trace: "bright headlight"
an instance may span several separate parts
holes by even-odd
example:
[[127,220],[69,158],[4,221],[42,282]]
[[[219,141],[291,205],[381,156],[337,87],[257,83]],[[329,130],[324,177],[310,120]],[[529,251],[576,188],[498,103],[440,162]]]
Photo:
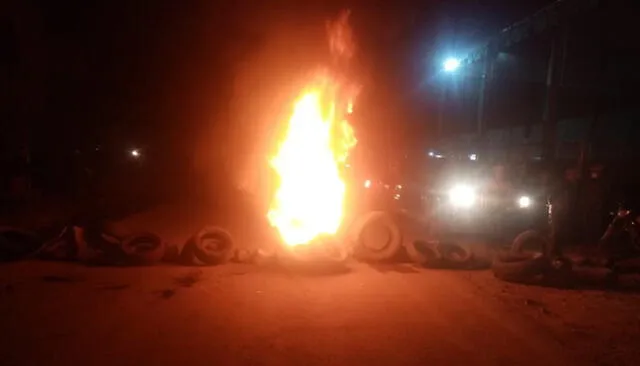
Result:
[[532,202],[531,198],[528,196],[520,196],[518,200],[518,206],[521,208],[527,208],[531,206]]
[[465,208],[470,207],[474,204],[476,200],[476,196],[475,191],[472,187],[465,185],[457,185],[450,189],[449,194],[449,199],[452,205],[456,207],[461,207]]

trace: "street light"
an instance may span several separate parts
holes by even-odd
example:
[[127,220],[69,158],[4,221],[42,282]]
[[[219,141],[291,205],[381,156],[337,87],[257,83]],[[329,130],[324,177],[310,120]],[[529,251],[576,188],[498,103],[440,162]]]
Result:
[[456,58],[450,58],[446,59],[443,65],[445,73],[446,72],[454,72],[459,68],[460,64],[460,60]]

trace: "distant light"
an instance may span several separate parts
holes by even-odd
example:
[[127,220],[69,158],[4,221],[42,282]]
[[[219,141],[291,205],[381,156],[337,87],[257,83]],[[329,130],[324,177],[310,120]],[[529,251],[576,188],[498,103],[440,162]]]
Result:
[[449,199],[451,203],[454,207],[463,208],[467,208],[473,206],[476,200],[476,194],[474,188],[470,186],[461,184],[455,186],[450,189],[449,194]]
[[527,208],[531,206],[532,202],[530,197],[526,196],[521,196],[518,201],[518,204],[520,208]]
[[440,159],[444,158],[444,155],[439,154],[435,154],[435,158]]
[[428,154],[428,156],[433,157],[434,157],[435,153],[432,151],[431,150]]
[[371,180],[365,180],[364,185],[365,188],[370,188],[371,186]]
[[443,65],[444,67],[444,71],[449,72],[453,72],[457,70],[460,66],[460,60],[456,58],[449,58],[447,59],[446,59]]
[[132,149],[130,152],[131,156],[135,158],[138,158],[140,155],[140,151],[137,149]]
[[476,161],[477,159],[477,154],[473,153],[475,154],[469,154],[469,159],[472,161]]

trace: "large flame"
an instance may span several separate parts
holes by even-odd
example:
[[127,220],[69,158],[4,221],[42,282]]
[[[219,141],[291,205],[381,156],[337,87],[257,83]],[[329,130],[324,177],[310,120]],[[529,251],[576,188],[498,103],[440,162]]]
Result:
[[[339,228],[344,214],[345,182],[341,175],[341,170],[347,159],[349,151],[356,143],[353,130],[345,118],[353,109],[353,98],[357,92],[357,88],[347,85],[329,73],[321,72],[308,84],[295,102],[292,114],[288,122],[287,130],[276,155],[271,159],[271,165],[279,177],[279,183],[268,213],[269,222],[277,228],[285,244],[295,246],[310,243],[320,235],[334,235]],[[340,67],[346,66],[354,53],[354,46],[352,32],[348,22],[350,13],[346,10],[336,20],[327,23],[329,47],[335,66]]]
[[[279,175],[279,183],[268,214],[269,222],[278,229],[285,244],[292,246],[310,243],[317,237],[324,234],[331,235],[336,233],[343,219],[345,188],[345,183],[341,176],[341,168],[345,164],[349,151],[356,143],[353,130],[346,120],[338,112],[337,89],[331,77],[323,76],[320,81],[313,84],[303,91],[295,103],[285,136],[279,147],[279,152],[271,159],[271,165]],[[346,111],[350,102],[344,105]]]

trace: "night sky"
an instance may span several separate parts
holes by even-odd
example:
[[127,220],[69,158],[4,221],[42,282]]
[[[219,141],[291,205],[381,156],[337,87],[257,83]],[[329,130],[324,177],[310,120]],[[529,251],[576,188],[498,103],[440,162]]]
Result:
[[[324,22],[345,7],[353,9],[353,24],[358,40],[358,75],[369,88],[362,101],[369,118],[404,120],[424,120],[425,104],[420,99],[429,92],[421,89],[420,82],[443,49],[470,47],[492,32],[544,5],[550,1],[423,1],[401,1],[393,3],[384,1],[270,1],[268,5],[255,5],[256,1],[81,1],[10,0],[2,28],[10,52],[3,77],[9,80],[7,116],[4,129],[22,131],[29,126],[27,135],[43,150],[77,147],[88,148],[97,144],[149,144],[188,154],[197,139],[207,133],[222,134],[228,124],[238,124],[237,105],[253,104],[252,99],[274,94],[273,87],[297,70],[315,66],[323,61]],[[258,70],[253,66],[264,66],[252,82],[260,84],[251,98],[234,101],[239,75],[248,69]]]

